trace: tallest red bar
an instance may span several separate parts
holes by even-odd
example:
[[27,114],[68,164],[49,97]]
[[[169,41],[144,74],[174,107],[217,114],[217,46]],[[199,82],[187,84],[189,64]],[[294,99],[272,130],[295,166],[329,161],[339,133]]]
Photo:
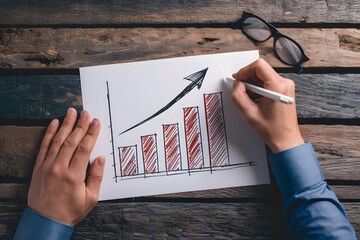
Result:
[[198,107],[189,107],[184,109],[184,117],[185,135],[187,155],[188,166],[189,170],[192,169],[199,169],[204,166],[204,162],[202,148],[201,132],[200,125]]

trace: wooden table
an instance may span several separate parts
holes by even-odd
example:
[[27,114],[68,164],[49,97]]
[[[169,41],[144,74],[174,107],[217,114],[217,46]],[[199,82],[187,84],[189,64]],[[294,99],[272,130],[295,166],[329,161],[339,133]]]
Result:
[[[37,150],[46,126],[52,118],[62,116],[70,105],[81,111],[82,105],[78,67],[83,66],[244,50],[259,49],[262,56],[285,77],[293,79],[296,83],[297,105],[301,131],[305,139],[312,142],[327,180],[343,204],[358,236],[360,236],[360,34],[360,0],[346,1],[247,0],[241,1],[130,1],[63,1],[53,1],[3,1],[0,10],[0,230],[0,239],[8,239],[13,235],[26,202],[27,192]],[[281,205],[278,193],[273,185],[257,186],[139,198],[99,203],[87,218],[77,228],[72,239],[142,239],[146,238],[165,239],[178,237],[196,239],[281,239],[280,212]],[[239,19],[243,10],[252,12],[273,23],[283,33],[290,36],[300,43],[311,60],[304,64],[304,74],[294,74],[292,69],[282,64],[273,53],[272,40],[256,45],[246,38],[239,29],[231,29],[231,23]]]

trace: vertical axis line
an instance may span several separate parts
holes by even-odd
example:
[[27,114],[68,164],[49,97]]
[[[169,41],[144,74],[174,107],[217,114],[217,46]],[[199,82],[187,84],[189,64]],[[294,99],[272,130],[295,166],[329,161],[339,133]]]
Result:
[[116,163],[115,156],[115,151],[113,135],[112,119],[111,114],[110,94],[109,89],[109,85],[108,81],[106,81],[107,89],[108,108],[109,112],[110,128],[111,135],[112,151],[113,159],[113,163],[115,178],[115,182],[117,183]]

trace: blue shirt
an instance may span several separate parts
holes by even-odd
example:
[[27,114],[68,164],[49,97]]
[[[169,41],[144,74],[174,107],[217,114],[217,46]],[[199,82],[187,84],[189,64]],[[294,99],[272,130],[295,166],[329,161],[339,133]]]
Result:
[[[318,160],[310,143],[303,144],[285,151],[268,156],[268,160],[283,198],[284,206],[283,208],[282,221],[285,227],[285,235],[286,239],[344,239],[348,240],[356,239],[354,230],[349,222],[344,210],[334,193],[324,180],[322,172],[320,168]],[[14,237],[14,240],[24,239],[35,240],[49,239],[54,240],[62,239],[63,240],[70,239],[74,228],[45,217],[26,207]]]
[[305,144],[268,156],[268,161],[282,196],[284,207],[283,205],[282,221],[285,227],[285,239],[344,239],[349,240],[356,239],[355,232],[349,221],[341,204],[332,190],[326,183],[317,158],[315,153],[310,143]]

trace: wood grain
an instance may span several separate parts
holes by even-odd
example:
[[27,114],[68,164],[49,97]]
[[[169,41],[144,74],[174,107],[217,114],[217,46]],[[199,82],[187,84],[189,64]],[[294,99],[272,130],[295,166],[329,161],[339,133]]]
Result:
[[[60,117],[64,115],[68,107],[74,107],[78,110],[82,110],[82,102],[79,76],[69,75],[38,76],[24,76],[0,77],[0,102],[5,102],[8,104],[0,104],[0,119],[50,119]],[[296,96],[298,115],[301,118],[360,118],[360,98],[358,97],[360,93],[360,74],[281,74],[282,76],[294,80],[296,84]]]
[[58,118],[64,115],[68,107],[73,107],[78,110],[82,110],[82,102],[79,76],[53,75],[49,75],[45,76],[26,76],[0,77],[0,102],[7,102],[7,104],[0,104],[0,118],[7,118],[44,119],[49,119]]
[[[236,239],[279,239],[281,235],[280,224],[279,220],[280,214],[277,207],[270,203],[179,203],[154,202],[150,203],[99,203],[87,217],[79,224],[74,234],[73,239],[117,239],[121,238],[134,239],[154,238],[159,239],[177,238],[200,239],[223,239],[227,238]],[[0,202],[1,215],[0,222],[0,239],[9,239],[14,233],[25,204],[17,203]],[[359,217],[360,203],[343,203],[344,207],[355,230],[357,235],[360,235]]]
[[[151,1],[147,0],[101,1],[92,0],[54,1],[14,1],[7,0],[0,2],[0,69],[13,69],[5,72],[20,75],[22,69],[39,72],[43,70],[65,74],[80,67],[114,63],[259,49],[261,57],[265,58],[273,67],[288,68],[274,56],[273,39],[261,44],[253,44],[239,29],[230,29],[231,23],[239,19],[243,11],[250,11],[279,26],[286,27],[278,30],[299,42],[311,60],[303,65],[311,72],[323,69],[327,72],[360,69],[360,1],[314,0],[307,1],[295,0],[222,1],[218,0],[190,1]],[[280,208],[276,189],[273,184],[247,187],[163,195],[99,203],[86,219],[77,228],[72,239],[142,239],[146,238],[163,239],[281,239]],[[326,178],[337,195],[342,201],[348,216],[358,236],[360,236],[360,168],[360,125],[355,122],[359,120],[360,107],[360,74],[281,74],[296,81],[297,111],[302,119],[330,119],[351,120],[358,126],[328,125],[301,125],[301,131],[306,141],[312,142]],[[30,118],[29,125],[57,117],[61,117],[69,106],[82,109],[79,75],[30,76],[0,77],[0,120],[6,120],[6,125],[12,119],[24,122]],[[46,128],[39,127],[0,126],[0,239],[11,239],[26,203],[29,181],[39,145]]]
[[[188,192],[173,194],[165,194],[148,197],[145,199],[155,199],[175,201],[198,201],[199,198],[202,201],[207,200],[211,201],[222,200],[236,201],[240,200],[243,202],[249,202],[270,201],[273,197],[275,191],[276,193],[275,187],[271,185],[259,185],[257,186],[250,186],[230,188],[211,190]],[[0,183],[0,199],[3,200],[25,201],[27,197],[29,186],[29,184],[19,183]],[[330,186],[336,194],[339,199],[342,200],[360,201],[360,186],[354,185],[330,185]],[[142,201],[143,198],[134,198],[135,201]]]
[[[360,162],[360,126],[348,126],[343,128],[337,125],[324,126],[318,125],[314,126],[310,125],[303,125],[300,129],[305,141],[309,141],[313,143],[315,150],[320,161],[320,165],[324,170],[325,175],[327,179],[347,179],[360,180],[360,171],[357,172],[358,167],[352,165],[355,161],[357,166]],[[349,175],[353,175],[354,176],[349,178]]]
[[253,1],[249,0],[237,1],[206,0],[198,1],[152,1],[148,0],[144,1],[137,0],[115,1],[103,1],[99,2],[94,0],[80,1],[82,0],[56,2],[58,1],[12,1],[8,0],[3,2],[0,11],[0,24],[41,25],[59,25],[74,24],[81,25],[110,24],[172,24],[193,23],[204,24],[233,22],[240,18],[242,11],[251,11],[271,22],[292,23],[360,23],[360,18],[359,14],[360,8],[360,3],[357,1],[334,1],[318,0],[320,1],[283,0],[277,1],[273,0],[267,1],[268,0]]
[[[260,55],[274,67],[288,67],[280,62],[275,56],[273,48],[273,40],[256,45],[244,36],[240,30],[225,28],[97,28],[85,29],[77,28],[73,29],[65,28],[56,29],[44,28],[37,28],[27,29],[21,28],[19,29],[0,29],[0,68],[33,68],[42,69],[46,68],[67,69],[72,69],[85,66],[164,58],[228,52],[236,51],[260,49]],[[358,46],[360,41],[360,29],[278,29],[283,33],[290,36],[301,44],[311,60],[304,64],[305,68],[320,67],[360,67],[360,51]]]
[[[312,142],[317,153],[325,175],[326,179],[341,180],[359,180],[360,172],[359,163],[360,165],[360,151],[359,147],[360,139],[360,126],[326,125],[303,125],[300,129],[305,140]],[[31,175],[38,148],[45,130],[45,127],[27,127],[5,126],[0,126],[0,177],[12,177],[29,178]]]

